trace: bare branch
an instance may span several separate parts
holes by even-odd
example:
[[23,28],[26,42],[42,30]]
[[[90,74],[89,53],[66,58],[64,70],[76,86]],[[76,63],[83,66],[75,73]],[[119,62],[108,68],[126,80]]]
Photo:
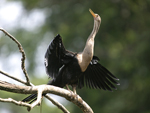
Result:
[[51,99],[50,95],[49,95],[44,96],[48,99],[55,105],[65,113],[70,113],[64,106],[52,98]]
[[23,49],[21,43],[20,45],[19,41],[16,40],[18,39],[16,39],[10,34],[6,31],[4,29],[0,28],[1,31],[15,42],[18,46],[20,53],[21,51],[22,56],[21,60],[22,62],[21,63],[21,67],[26,78],[26,85],[31,85],[30,82],[27,72],[25,68],[25,57],[26,59],[25,53]]
[[15,100],[11,98],[5,99],[0,98],[0,102],[15,103],[14,104],[21,106],[29,107],[30,109],[31,105],[29,104],[24,102],[18,101]]
[[[0,81],[0,89],[3,90],[16,93],[29,94],[37,93],[38,92],[38,98],[42,98],[41,97],[40,95],[43,95],[39,93],[41,92],[44,93],[50,93],[58,95],[63,97],[72,102],[76,105],[85,113],[93,113],[93,112],[89,105],[85,102],[84,102],[80,96],[75,94],[74,93],[62,88],[57,87],[49,85],[32,86],[21,86],[12,84],[2,81]],[[32,106],[35,104],[39,103],[39,99],[38,100],[37,102],[32,104]],[[40,91],[37,90],[39,90],[40,87]]]
[[8,77],[17,81],[26,85],[26,82],[15,77],[10,75],[9,74],[4,72],[0,70],[0,73]]

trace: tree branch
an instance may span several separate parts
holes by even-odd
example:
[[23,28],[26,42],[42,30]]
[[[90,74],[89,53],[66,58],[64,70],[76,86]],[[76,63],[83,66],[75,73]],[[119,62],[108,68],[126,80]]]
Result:
[[[31,94],[39,92],[38,93],[38,97],[37,95],[38,99],[35,102],[31,104],[31,109],[36,105],[40,103],[41,99],[42,92],[43,93],[50,93],[58,95],[63,97],[72,102],[76,105],[85,113],[93,113],[93,112],[89,105],[85,102],[84,102],[80,96],[75,94],[72,92],[68,91],[68,90],[53,86],[49,85],[45,85],[33,86],[21,86],[17,85],[2,81],[0,81],[0,89],[3,90],[16,93],[27,94]],[[30,110],[29,108],[28,110]]]
[[49,95],[44,96],[48,99],[55,105],[65,113],[70,113],[63,105],[52,98],[51,99],[50,95]]
[[10,75],[9,74],[4,72],[0,70],[0,73],[8,77],[21,83],[26,85],[26,82],[15,77]]
[[29,77],[25,68],[25,57],[26,59],[25,53],[23,49],[21,43],[20,45],[19,41],[16,40],[18,39],[16,39],[10,34],[6,31],[4,29],[0,28],[0,32],[1,31],[10,38],[18,45],[19,51],[20,51],[22,55],[21,62],[21,67],[26,78],[26,85],[30,86],[31,85],[30,82]]
[[17,101],[11,98],[5,99],[0,98],[0,102],[15,103],[14,104],[21,106],[30,107],[31,105],[27,103],[19,101]]

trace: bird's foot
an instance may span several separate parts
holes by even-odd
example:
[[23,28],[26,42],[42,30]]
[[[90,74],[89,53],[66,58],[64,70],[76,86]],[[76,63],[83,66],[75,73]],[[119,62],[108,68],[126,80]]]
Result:
[[72,98],[73,93],[70,89],[68,85],[69,84],[66,84],[66,88],[69,92],[70,90],[71,96]]
[[73,91],[69,89],[69,87],[70,86],[66,85],[67,90],[70,91],[71,95],[71,99],[78,99],[78,96],[76,92],[76,86],[73,86]]
[[78,94],[76,92],[72,91],[71,92],[71,99],[79,100],[78,99]]

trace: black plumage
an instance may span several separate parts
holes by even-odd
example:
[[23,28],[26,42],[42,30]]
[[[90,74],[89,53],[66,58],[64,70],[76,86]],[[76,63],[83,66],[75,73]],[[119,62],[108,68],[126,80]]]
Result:
[[[80,89],[86,85],[86,87],[92,88],[95,89],[100,89],[112,91],[112,89],[110,88],[116,89],[116,87],[114,85],[114,84],[119,85],[119,83],[115,81],[119,79],[115,77],[115,76],[99,63],[99,58],[95,56],[93,56],[93,58],[90,63],[85,72],[82,72],[79,65],[76,57],[77,55],[77,53],[70,52],[66,50],[65,49],[63,45],[61,36],[58,34],[52,41],[49,46],[46,52],[45,57],[45,63],[46,71],[48,75],[51,79],[48,83],[48,85],[52,85],[64,88],[67,85],[75,85],[79,87]],[[29,101],[37,96],[36,94],[33,94],[23,100],[24,101]]]

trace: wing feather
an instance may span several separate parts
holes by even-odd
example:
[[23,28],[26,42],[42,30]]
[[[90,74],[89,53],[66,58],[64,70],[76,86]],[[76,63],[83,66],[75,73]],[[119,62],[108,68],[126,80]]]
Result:
[[112,89],[110,88],[117,89],[114,85],[114,84],[119,85],[119,83],[115,80],[120,80],[116,77],[104,67],[99,63],[98,64],[99,58],[95,56],[93,56],[93,60],[92,58],[91,62],[84,73],[83,72],[83,76],[79,79],[78,85],[81,89],[83,85],[84,87],[84,81],[86,85],[86,86],[90,88],[97,88],[95,89],[99,88],[100,89],[112,91]]
[[96,89],[99,88],[100,89],[102,89],[100,88],[105,89],[102,82],[98,80],[98,78],[97,74],[90,65],[89,68],[91,70],[91,74],[92,74],[96,75],[92,77],[93,79],[92,80],[94,84]]
[[104,73],[102,69],[99,67],[97,67],[98,74],[99,72],[102,76],[102,80],[106,82],[105,83],[108,85],[106,86],[110,86],[110,87],[115,89],[117,88],[113,85],[114,84],[110,82],[109,78],[107,78],[106,73]]
[[106,89],[110,90],[110,88],[106,86],[108,85],[106,84],[104,79],[103,76],[99,76],[102,74],[100,72],[99,74],[96,64],[92,65],[94,66],[93,69],[95,73],[94,77],[95,76],[97,76],[97,80],[102,84],[102,88],[105,90],[108,90]]
[[101,73],[102,71],[108,79],[112,82],[117,85],[121,85],[115,80],[120,80],[113,75],[104,67],[100,64],[98,62],[97,66],[101,69]]
[[58,34],[51,42],[49,45],[45,54],[45,59],[44,63],[45,61],[46,72],[48,75],[50,77],[54,79],[57,77],[59,70],[63,65],[68,63],[71,59],[72,57],[73,59],[74,54],[73,52],[65,51],[67,50],[63,47],[65,46],[63,45],[61,36]]

